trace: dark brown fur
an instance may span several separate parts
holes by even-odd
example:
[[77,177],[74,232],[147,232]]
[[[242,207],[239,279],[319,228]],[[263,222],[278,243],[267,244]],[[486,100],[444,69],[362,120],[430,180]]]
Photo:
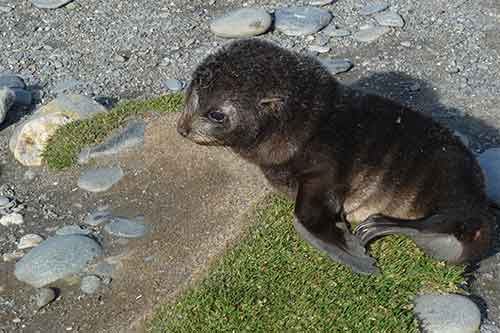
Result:
[[[178,123],[179,133],[200,144],[227,146],[247,160],[258,165],[272,184],[296,201],[297,230],[317,248],[327,251],[332,258],[352,266],[356,272],[373,273],[370,262],[360,248],[376,237],[397,232],[410,236],[430,255],[452,262],[463,262],[481,257],[490,248],[493,216],[490,212],[485,194],[483,175],[473,155],[450,131],[426,116],[386,99],[352,90],[342,85],[315,59],[297,54],[260,39],[235,41],[204,60],[195,71],[187,94],[186,107]],[[224,124],[214,124],[206,117],[212,111],[219,111],[225,115]],[[343,221],[362,223],[354,236],[342,225]],[[364,264],[352,264],[360,258]],[[348,253],[338,257],[338,251]],[[458,241],[458,245],[446,245]]]

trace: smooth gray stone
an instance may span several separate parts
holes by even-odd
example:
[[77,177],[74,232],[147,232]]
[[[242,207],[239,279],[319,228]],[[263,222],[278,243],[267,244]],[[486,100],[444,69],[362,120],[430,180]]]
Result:
[[135,148],[143,147],[144,141],[144,136],[146,125],[144,121],[140,120],[136,120],[128,123],[126,127],[114,133],[102,143],[94,146],[83,149],[79,155],[78,162],[80,164],[86,164],[89,160],[102,157],[111,156]]
[[132,219],[121,217],[114,217],[111,223],[107,224],[104,228],[105,231],[114,236],[126,238],[138,238],[142,237],[146,234],[147,230],[147,226],[143,222],[143,218],[139,217]]
[[275,25],[276,29],[290,36],[300,36],[312,34],[320,30],[330,23],[332,16],[329,11],[320,8],[312,7],[292,7],[288,8],[283,8],[275,11]]
[[46,9],[55,9],[63,6],[74,0],[31,0],[31,1],[35,7]]
[[328,69],[331,74],[335,75],[343,72],[347,72],[349,70],[353,67],[353,63],[348,59],[319,59],[322,64]]
[[11,200],[8,197],[4,196],[0,196],[0,208],[3,208],[8,206],[10,207]]
[[415,306],[414,311],[417,317],[421,322],[425,332],[434,333],[469,333],[478,332],[481,321],[481,314],[476,304],[466,297],[460,295],[450,294],[445,295],[433,294],[418,296],[415,300]]
[[56,296],[54,289],[50,288],[42,288],[37,290],[33,298],[35,302],[37,309],[41,309],[42,308],[50,303],[55,300]]
[[100,278],[94,275],[88,275],[90,276],[86,276],[81,279],[81,284],[80,289],[83,293],[88,294],[93,294],[98,290],[101,283],[101,282]]
[[389,7],[388,3],[387,3],[383,1],[374,1],[370,3],[369,3],[362,8],[359,13],[362,15],[367,16],[365,15],[370,15],[383,11]]
[[39,289],[40,288],[58,280],[80,272],[85,266],[95,258],[102,255],[103,251],[101,246],[93,239],[89,237],[81,235],[69,235],[65,236],[57,236],[49,238],[33,249],[18,262],[16,264],[14,273],[17,279]]
[[478,161],[485,175],[486,185],[486,191],[489,198],[491,200],[496,204],[500,206],[500,148],[493,148],[485,151],[478,156]]
[[83,235],[87,235],[91,234],[91,231],[78,225],[68,225],[62,227],[56,231],[56,235],[60,236],[67,235],[73,235],[77,234]]
[[13,106],[15,99],[15,95],[13,91],[9,88],[0,88],[0,124],[5,120],[7,113],[12,106]]
[[185,86],[184,82],[181,81],[176,79],[169,79],[163,82],[163,86],[169,90],[175,92],[183,90]]
[[32,94],[30,91],[18,88],[13,88],[11,89],[14,93],[14,97],[15,96],[14,100],[14,104],[16,104],[26,106],[30,106],[32,103],[33,97],[32,99]]
[[86,190],[90,192],[100,192],[107,191],[123,177],[124,173],[121,167],[117,166],[117,167],[104,168],[90,169],[83,172],[80,176],[78,183],[78,187],[82,189]]
[[374,17],[377,22],[381,25],[384,26],[399,27],[403,27],[405,23],[404,23],[403,19],[398,13],[391,11],[386,11],[384,12],[375,14]]
[[215,35],[228,38],[247,37],[259,35],[266,32],[270,28],[272,21],[271,15],[261,8],[242,8],[230,12],[225,15],[215,19],[210,24],[210,29]]
[[87,224],[91,226],[97,226],[103,223],[111,221],[112,215],[111,217],[111,212],[107,211],[101,211],[97,210],[92,212],[88,214],[84,221],[85,224]]
[[14,88],[25,89],[26,85],[24,81],[21,77],[15,75],[7,74],[2,74],[4,75],[0,75],[0,88],[6,87],[7,88]]
[[381,26],[380,27],[376,26],[378,27],[372,27],[358,31],[353,36],[354,39],[359,41],[362,42],[371,42],[379,38],[386,33],[390,31],[390,28]]

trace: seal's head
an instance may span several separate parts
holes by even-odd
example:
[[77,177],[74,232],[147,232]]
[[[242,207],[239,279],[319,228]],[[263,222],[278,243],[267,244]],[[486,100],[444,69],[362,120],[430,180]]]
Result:
[[319,89],[320,83],[333,79],[318,61],[286,50],[272,43],[259,39],[243,39],[228,44],[215,53],[204,59],[194,72],[189,86],[186,91],[186,104],[177,126],[179,134],[201,145],[214,145],[231,147],[237,150],[250,150],[277,132],[284,134],[295,125],[304,127],[311,120],[318,94],[326,92]]

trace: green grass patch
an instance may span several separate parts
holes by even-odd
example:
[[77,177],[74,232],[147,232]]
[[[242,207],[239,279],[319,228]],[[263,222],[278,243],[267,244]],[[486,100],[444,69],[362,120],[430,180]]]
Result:
[[423,291],[446,292],[457,292],[459,283],[463,281],[463,266],[449,266],[426,257],[414,244],[406,238],[391,236],[375,242],[371,248],[371,253],[377,260],[382,272],[380,276],[367,277],[355,274],[343,266],[335,263],[298,238],[292,226],[292,202],[274,196],[265,206],[257,210],[257,223],[242,242],[220,259],[203,281],[180,297],[175,303],[163,306],[156,314],[149,327],[152,332],[364,332],[418,332],[417,324],[411,310],[411,302],[416,294]]
[[92,118],[84,120],[72,122],[58,129],[49,141],[42,155],[44,159],[50,168],[60,170],[72,166],[76,162],[78,154],[84,147],[102,142],[112,131],[124,125],[128,118],[141,115],[147,112],[173,112],[179,110],[183,102],[183,98],[182,94],[171,94],[148,100],[141,100],[127,101],[120,103],[108,112],[100,114]]

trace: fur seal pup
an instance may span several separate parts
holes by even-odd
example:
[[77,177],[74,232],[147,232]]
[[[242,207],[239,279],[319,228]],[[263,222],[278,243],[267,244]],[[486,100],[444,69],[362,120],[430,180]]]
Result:
[[[186,94],[186,104],[176,126],[181,135],[200,145],[226,146],[247,160],[258,165],[271,184],[295,200],[295,228],[300,235],[318,249],[326,251],[331,258],[352,268],[355,272],[369,274],[378,272],[374,259],[365,253],[365,247],[372,239],[391,234],[408,235],[428,254],[440,260],[457,263],[478,259],[490,249],[494,217],[485,194],[483,174],[473,155],[450,131],[424,115],[384,98],[359,92],[342,85],[314,58],[301,55],[260,39],[243,39],[231,43],[204,59],[194,72]],[[350,227],[351,222],[361,222],[351,234]]]

